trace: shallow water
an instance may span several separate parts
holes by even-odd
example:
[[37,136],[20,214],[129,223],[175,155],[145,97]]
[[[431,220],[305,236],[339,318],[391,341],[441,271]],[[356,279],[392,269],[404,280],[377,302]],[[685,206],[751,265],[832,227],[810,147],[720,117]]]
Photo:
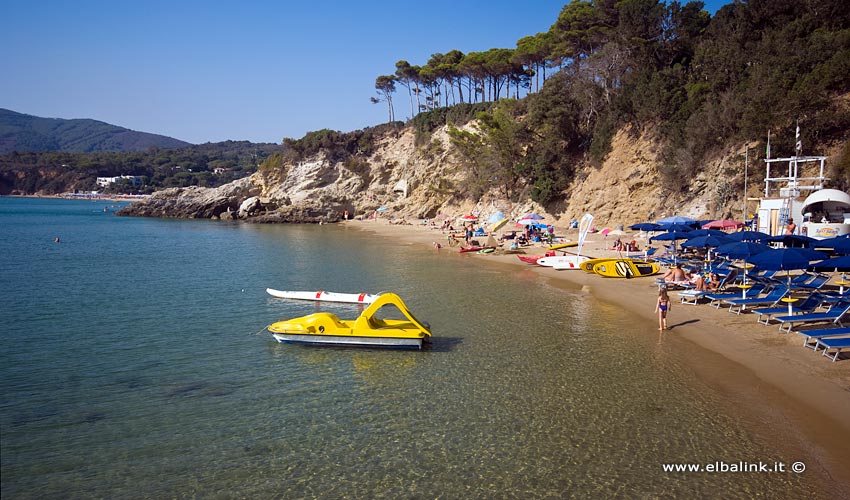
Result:
[[[655,339],[653,323],[641,324],[620,309],[583,294],[554,288],[528,271],[474,264],[468,259],[391,241],[376,241],[366,233],[339,226],[267,225],[125,218],[103,213],[104,202],[0,198],[1,302],[7,323],[0,335],[0,417],[4,498],[151,498],[174,497],[377,498],[517,498],[610,497],[829,498],[829,485],[789,473],[663,473],[662,463],[788,460],[758,427],[735,409],[735,403],[699,380],[683,358]],[[431,323],[435,336],[432,348],[421,352],[311,347],[278,344],[262,330],[273,321],[317,311],[316,303],[272,299],[264,288],[355,292],[393,290],[401,295],[418,317]],[[323,304],[322,308],[348,318],[358,315],[357,306]]]

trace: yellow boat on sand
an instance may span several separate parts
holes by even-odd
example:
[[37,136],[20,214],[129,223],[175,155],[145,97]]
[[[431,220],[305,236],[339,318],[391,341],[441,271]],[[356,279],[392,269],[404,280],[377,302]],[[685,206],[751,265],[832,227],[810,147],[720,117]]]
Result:
[[580,269],[588,273],[594,273],[593,267],[597,264],[603,262],[611,261],[620,259],[617,257],[606,257],[604,258],[596,258],[585,261],[580,264]]
[[554,244],[547,247],[547,250],[557,250],[561,249],[574,247],[578,246],[578,242],[576,241],[574,242],[569,242]]
[[616,259],[598,263],[593,266],[593,270],[595,273],[605,277],[626,278],[632,278],[652,275],[659,272],[660,267],[657,263],[631,259]]
[[[416,319],[399,296],[394,293],[383,293],[354,320],[342,320],[332,313],[321,312],[274,323],[267,328],[277,342],[322,345],[404,348],[412,348],[421,349],[423,342],[429,342],[431,336],[430,325]],[[404,319],[379,319],[375,314],[385,306],[396,309]]]

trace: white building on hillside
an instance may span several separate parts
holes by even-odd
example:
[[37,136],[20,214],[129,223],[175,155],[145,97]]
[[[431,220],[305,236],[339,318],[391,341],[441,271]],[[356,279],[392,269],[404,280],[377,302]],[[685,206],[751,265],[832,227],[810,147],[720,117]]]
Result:
[[134,186],[141,185],[142,181],[141,177],[137,176],[123,175],[125,176],[109,177],[97,177],[96,182],[98,186],[105,187],[121,180],[126,180],[130,182],[130,184]]

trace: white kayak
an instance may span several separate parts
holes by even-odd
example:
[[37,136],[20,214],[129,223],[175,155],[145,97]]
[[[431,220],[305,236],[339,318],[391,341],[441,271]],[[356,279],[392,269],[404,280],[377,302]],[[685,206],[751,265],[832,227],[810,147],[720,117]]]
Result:
[[283,291],[267,288],[266,291],[271,295],[278,298],[291,299],[321,301],[366,304],[370,304],[376,300],[379,294],[357,293],[343,293],[320,291]]
[[544,257],[537,260],[537,264],[547,267],[552,267],[557,270],[580,269],[580,264],[590,259],[589,257],[580,255],[562,255],[560,256]]

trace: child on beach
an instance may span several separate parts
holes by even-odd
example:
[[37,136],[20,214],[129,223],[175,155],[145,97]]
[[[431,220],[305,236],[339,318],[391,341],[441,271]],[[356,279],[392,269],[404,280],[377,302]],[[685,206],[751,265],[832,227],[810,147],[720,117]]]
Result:
[[667,313],[671,308],[671,304],[666,287],[662,287],[659,291],[655,310],[659,315],[659,331],[668,329],[667,326]]

